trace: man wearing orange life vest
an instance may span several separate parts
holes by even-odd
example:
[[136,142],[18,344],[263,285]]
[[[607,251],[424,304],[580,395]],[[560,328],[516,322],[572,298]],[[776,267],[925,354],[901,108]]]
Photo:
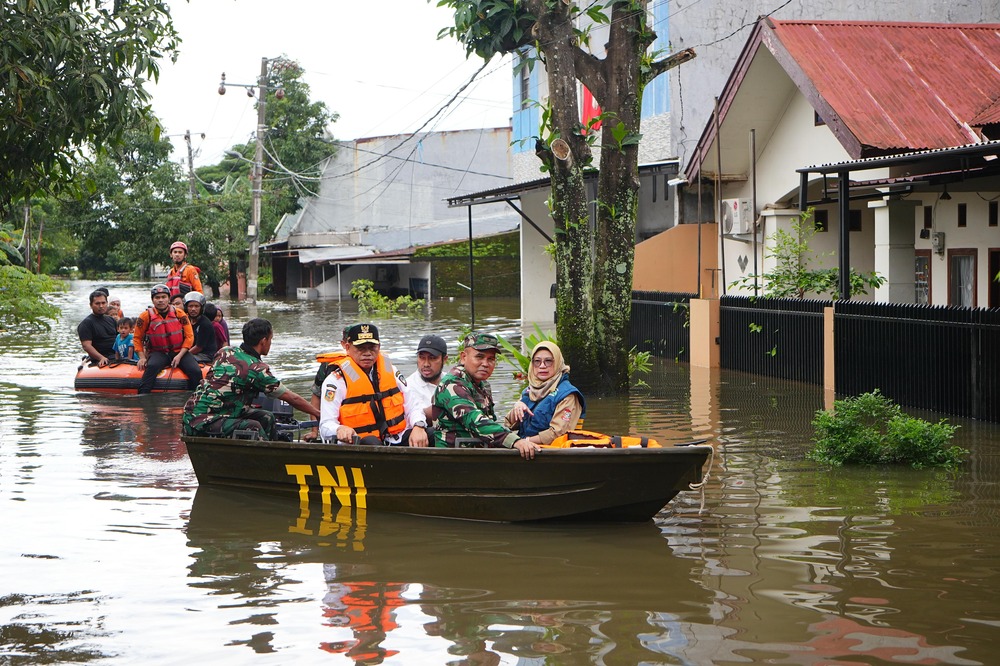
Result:
[[171,306],[169,288],[161,283],[150,290],[153,306],[142,312],[136,320],[133,339],[134,348],[139,357],[137,368],[144,371],[138,390],[139,394],[150,393],[158,373],[168,366],[181,369],[188,378],[187,388],[192,391],[197,388],[202,378],[202,371],[195,358],[187,353],[194,341],[193,329],[186,313]]
[[[349,326],[344,328],[340,342],[342,349],[318,354],[315,359],[321,363],[315,376],[311,391],[310,404],[318,410],[321,406],[322,385],[325,380],[338,364],[347,358],[348,336]],[[311,442],[320,440],[318,419],[315,426],[303,436],[303,441]]]
[[[426,418],[422,410],[407,398],[407,387],[405,379],[380,351],[378,328],[371,324],[357,324],[347,329],[346,340],[347,358],[340,362],[322,383],[319,432],[323,440],[351,443],[359,436],[360,443],[426,447],[430,441],[427,430]],[[406,429],[408,420],[413,429]]]
[[197,268],[188,264],[186,260],[188,252],[187,245],[181,241],[176,241],[170,247],[170,254],[173,265],[168,274],[166,282],[171,298],[178,295],[183,296],[192,291],[203,293],[203,288]]

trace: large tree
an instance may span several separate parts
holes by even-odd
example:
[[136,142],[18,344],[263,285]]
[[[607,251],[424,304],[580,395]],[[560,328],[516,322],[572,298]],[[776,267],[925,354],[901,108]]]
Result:
[[79,177],[88,184],[85,193],[71,200],[62,201],[52,225],[71,227],[80,244],[76,264],[86,273],[129,272],[141,267],[169,263],[168,246],[179,238],[188,244],[192,261],[201,270],[203,283],[215,287],[225,280],[229,262],[239,259],[246,251],[246,221],[250,207],[250,187],[237,187],[242,179],[237,176],[220,177],[218,187],[200,189],[197,197],[191,200],[188,181],[177,164],[170,161],[171,145],[167,139],[154,137],[148,124],[126,131],[122,143],[103,152],[79,169]]
[[158,58],[175,54],[177,38],[166,3],[161,0],[7,0],[0,4],[0,161],[0,214],[42,190],[55,190],[72,183],[81,158],[89,151],[119,144],[125,131],[151,116],[148,93],[143,87],[147,80],[158,78]]
[[[695,56],[690,49],[662,58],[647,51],[657,36],[648,22],[648,0],[594,0],[585,4],[562,0],[439,0],[438,4],[455,9],[455,24],[441,32],[456,37],[469,51],[487,60],[495,55],[521,51],[523,65],[531,61],[523,55],[532,46],[545,66],[548,84],[548,98],[536,149],[551,177],[551,209],[556,228],[557,333],[564,352],[573,365],[575,380],[590,390],[615,393],[628,391],[628,339],[639,180],[637,171],[641,100],[645,85],[660,74]],[[596,135],[581,124],[578,97],[578,81],[588,88],[602,109],[596,221],[592,233],[583,171],[592,163],[591,142]],[[599,58],[586,49],[591,30],[583,25],[602,28],[607,36],[605,58]]]

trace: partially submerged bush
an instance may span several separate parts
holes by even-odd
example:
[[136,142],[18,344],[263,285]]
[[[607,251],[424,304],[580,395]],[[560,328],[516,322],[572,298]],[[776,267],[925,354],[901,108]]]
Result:
[[834,465],[852,464],[869,465],[894,464],[908,464],[915,468],[932,467],[956,467],[969,452],[958,446],[949,446],[957,428],[943,420],[933,423],[904,414],[900,407],[877,390],[835,402],[833,411],[818,410],[812,423],[816,431],[814,448],[807,456],[813,460]]
[[400,296],[394,299],[383,295],[376,290],[372,281],[363,279],[357,279],[352,282],[350,295],[358,301],[359,313],[388,316],[398,312],[415,313],[421,310],[425,304],[425,299],[415,299],[408,295]]

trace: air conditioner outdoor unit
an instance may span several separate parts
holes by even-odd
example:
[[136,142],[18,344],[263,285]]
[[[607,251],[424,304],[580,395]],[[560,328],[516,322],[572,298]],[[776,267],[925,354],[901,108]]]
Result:
[[749,200],[743,199],[722,199],[721,206],[720,216],[724,234],[748,234],[752,233],[753,225],[753,216]]

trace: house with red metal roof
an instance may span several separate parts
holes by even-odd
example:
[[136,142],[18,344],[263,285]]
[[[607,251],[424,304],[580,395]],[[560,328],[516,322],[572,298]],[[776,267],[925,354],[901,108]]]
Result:
[[[756,24],[683,171],[685,201],[680,223],[717,222],[718,265],[702,266],[697,290],[699,294],[720,293],[767,293],[762,276],[773,267],[772,247],[775,230],[788,230],[801,211],[810,209],[817,232],[809,241],[814,267],[839,267],[843,278],[850,267],[861,273],[878,272],[887,282],[868,295],[851,294],[848,280],[842,279],[839,296],[902,303],[922,303],[1000,307],[1000,232],[1000,24],[963,24],[779,20],[763,18]],[[665,248],[673,228],[649,242],[648,256],[658,242]],[[642,279],[644,248],[637,246],[636,281]],[[670,291],[674,285],[638,285]]]

